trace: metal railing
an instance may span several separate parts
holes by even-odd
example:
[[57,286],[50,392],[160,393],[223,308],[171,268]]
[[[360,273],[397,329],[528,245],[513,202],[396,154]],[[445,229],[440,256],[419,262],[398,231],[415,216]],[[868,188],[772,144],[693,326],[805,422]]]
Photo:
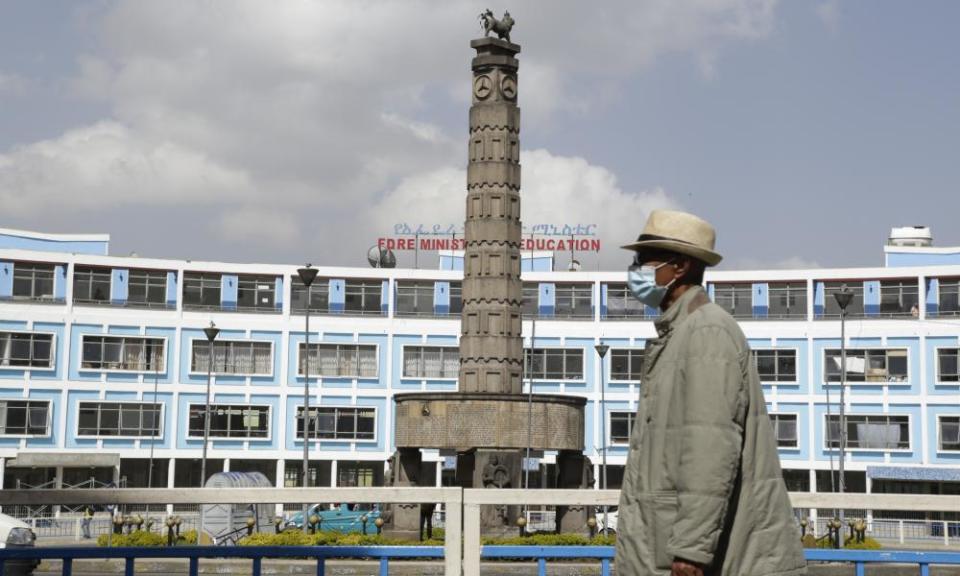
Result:
[[[192,575],[200,558],[215,557],[250,558],[258,575],[263,557],[307,557],[316,559],[320,571],[324,559],[332,557],[371,558],[380,560],[383,574],[391,558],[442,558],[447,576],[479,576],[481,559],[512,558],[534,558],[543,574],[547,560],[557,558],[592,558],[601,561],[601,570],[608,573],[613,547],[545,547],[533,546],[513,547],[481,546],[481,506],[609,506],[618,504],[619,490],[543,489],[539,490],[438,488],[261,488],[209,489],[179,489],[20,490],[0,490],[0,505],[51,506],[70,504],[117,505],[168,504],[232,504],[238,502],[268,502],[276,504],[311,502],[340,502],[410,504],[443,503],[445,511],[445,541],[443,547],[283,547],[185,547],[169,549],[138,549],[64,548],[8,549],[0,551],[0,558],[61,558],[68,573],[71,561],[77,558],[125,558],[127,570],[132,570],[133,558],[190,558]],[[952,496],[904,494],[834,494],[790,493],[792,504],[803,511],[832,509],[910,511],[960,512],[960,500]],[[846,561],[858,564],[858,574],[863,574],[862,564],[869,562],[910,562],[925,566],[935,563],[960,564],[960,554],[919,553],[915,556],[905,556],[900,553],[821,550],[810,550],[807,557],[812,561]],[[956,522],[941,523],[948,536]]]

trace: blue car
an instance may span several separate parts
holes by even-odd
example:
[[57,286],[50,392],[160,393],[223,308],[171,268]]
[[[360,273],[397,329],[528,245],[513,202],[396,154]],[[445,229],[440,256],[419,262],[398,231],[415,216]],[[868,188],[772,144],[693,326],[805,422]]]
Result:
[[[328,504],[314,504],[308,508],[307,517],[317,515],[321,520],[317,526],[318,530],[345,533],[353,533],[376,534],[377,530],[375,520],[380,517],[380,510],[375,506],[360,504],[340,504],[334,509],[330,509]],[[303,514],[301,510],[288,516],[283,526],[283,530],[292,529],[303,529]],[[364,525],[363,517],[366,517],[366,524]]]

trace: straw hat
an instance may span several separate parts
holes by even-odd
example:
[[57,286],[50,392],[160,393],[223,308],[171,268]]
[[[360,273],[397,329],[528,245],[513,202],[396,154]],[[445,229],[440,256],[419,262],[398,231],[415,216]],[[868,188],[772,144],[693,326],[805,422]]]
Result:
[[643,231],[635,242],[621,247],[624,249],[642,252],[648,249],[663,250],[690,256],[702,261],[709,266],[714,266],[721,261],[722,256],[714,251],[716,233],[714,228],[706,221],[689,213],[667,210],[654,210],[650,214]]

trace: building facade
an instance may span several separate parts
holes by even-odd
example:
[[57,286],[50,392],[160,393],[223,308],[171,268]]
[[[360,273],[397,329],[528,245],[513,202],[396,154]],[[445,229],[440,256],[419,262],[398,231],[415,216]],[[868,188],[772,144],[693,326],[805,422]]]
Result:
[[[458,389],[462,264],[453,253],[441,257],[442,270],[322,267],[308,294],[292,265],[258,265],[108,256],[106,236],[61,236],[0,229],[0,481],[4,488],[76,486],[113,482],[130,487],[198,487],[207,371],[213,372],[208,470],[261,471],[278,486],[299,486],[303,451],[303,361],[309,361],[310,408],[307,429],[312,485],[347,486],[381,485],[393,447],[394,393]],[[960,493],[960,249],[887,245],[885,267],[804,270],[708,271],[706,281],[709,295],[738,319],[753,349],[777,436],[787,485],[794,491],[830,491],[839,453],[840,315],[832,294],[845,284],[856,293],[847,316],[847,491]],[[523,279],[524,390],[583,396],[586,400],[586,454],[596,466],[606,444],[611,488],[619,486],[639,390],[644,344],[654,336],[655,310],[642,307],[627,291],[624,272],[552,272],[547,253],[525,258]],[[453,483],[455,457],[427,450],[423,456],[438,485]],[[553,455],[545,453],[532,463],[531,485],[551,487],[555,473]],[[202,330],[213,321],[221,331],[211,348]],[[304,317],[308,305],[311,316],[310,348],[305,347]],[[602,342],[611,348],[601,363],[593,347]]]

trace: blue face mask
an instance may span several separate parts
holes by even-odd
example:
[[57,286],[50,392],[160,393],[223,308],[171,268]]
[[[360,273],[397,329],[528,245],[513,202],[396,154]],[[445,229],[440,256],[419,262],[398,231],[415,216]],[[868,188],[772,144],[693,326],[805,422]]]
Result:
[[641,266],[633,265],[628,268],[628,286],[633,296],[646,305],[655,308],[659,307],[671,285],[675,282],[675,279],[665,286],[661,286],[656,283],[655,276],[658,269],[670,263],[668,261],[657,266]]

